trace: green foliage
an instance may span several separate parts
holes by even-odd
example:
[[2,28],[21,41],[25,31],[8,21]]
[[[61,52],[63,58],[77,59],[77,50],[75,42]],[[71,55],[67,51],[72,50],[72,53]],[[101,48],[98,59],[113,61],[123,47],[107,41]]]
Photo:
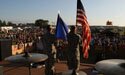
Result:
[[6,21],[4,21],[0,20],[0,26],[6,26]]
[[8,26],[12,26],[14,24],[12,22],[8,22],[7,24]]
[[0,26],[2,26],[2,21],[0,19]]
[[4,21],[0,20],[0,27],[3,26],[15,26],[17,25],[13,23],[9,21],[9,22]]
[[35,21],[35,25],[40,27],[44,27],[43,28],[47,26],[48,25],[50,25],[48,23],[50,22],[47,20],[39,19]]
[[6,26],[6,21],[3,21],[2,25],[5,26]]

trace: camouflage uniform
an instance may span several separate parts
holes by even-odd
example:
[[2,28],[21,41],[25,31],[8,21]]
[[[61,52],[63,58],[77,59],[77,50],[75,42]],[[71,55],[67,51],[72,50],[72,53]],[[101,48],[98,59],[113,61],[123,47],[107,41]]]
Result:
[[47,56],[48,54],[48,58],[45,63],[45,75],[53,75],[54,73],[54,69],[55,57],[55,53],[56,53],[54,48],[53,50],[55,39],[55,38],[54,34],[52,34],[49,32],[47,32],[47,33],[43,35],[43,40],[42,38],[44,48],[46,51]]
[[[67,53],[68,57],[68,63],[67,61],[68,68],[76,72],[79,70],[80,60],[80,53],[79,48],[81,40],[81,39],[80,35],[79,35],[75,33],[71,32],[67,35],[68,41],[68,53],[67,51],[68,55]],[[74,73],[73,75],[75,75]]]

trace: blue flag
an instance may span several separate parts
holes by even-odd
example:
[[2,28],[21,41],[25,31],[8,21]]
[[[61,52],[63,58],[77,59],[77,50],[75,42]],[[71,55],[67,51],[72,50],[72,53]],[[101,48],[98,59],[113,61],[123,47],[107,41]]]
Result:
[[63,40],[67,40],[68,28],[68,27],[64,22],[60,16],[58,13],[58,15],[56,27],[56,38],[59,39]]

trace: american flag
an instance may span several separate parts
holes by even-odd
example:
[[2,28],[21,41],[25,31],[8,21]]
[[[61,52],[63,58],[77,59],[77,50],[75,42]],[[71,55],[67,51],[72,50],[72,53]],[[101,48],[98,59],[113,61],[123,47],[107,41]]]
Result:
[[77,0],[77,11],[76,22],[76,26],[78,24],[82,25],[82,43],[84,55],[84,58],[88,58],[89,54],[88,53],[89,48],[90,49],[89,45],[91,40],[91,33],[88,21],[87,20],[87,19],[84,8],[82,4],[81,0]]

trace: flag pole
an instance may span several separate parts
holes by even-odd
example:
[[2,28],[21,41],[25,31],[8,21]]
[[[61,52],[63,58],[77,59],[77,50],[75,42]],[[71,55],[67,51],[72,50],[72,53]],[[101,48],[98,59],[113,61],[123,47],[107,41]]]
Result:
[[77,24],[75,25],[80,24],[82,25],[82,43],[84,55],[84,58],[88,58],[88,51],[90,46],[89,46],[91,39],[91,34],[89,24],[87,20],[86,13],[85,15],[85,10],[81,1],[82,0],[77,0],[77,12],[76,16],[77,14],[76,18],[76,22]]
[[[76,28],[77,26],[77,5],[76,7]],[[78,2],[78,0],[76,1]],[[77,3],[77,4],[78,4],[79,3]]]

